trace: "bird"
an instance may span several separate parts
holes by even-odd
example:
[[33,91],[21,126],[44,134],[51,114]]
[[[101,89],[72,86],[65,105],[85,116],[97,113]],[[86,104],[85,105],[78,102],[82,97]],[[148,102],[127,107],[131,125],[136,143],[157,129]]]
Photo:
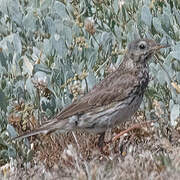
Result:
[[58,130],[63,133],[68,131],[72,131],[80,129],[93,133],[100,134],[99,141],[102,140],[107,129],[112,128],[124,122],[128,121],[131,117],[139,108],[143,99],[143,96],[149,82],[149,67],[148,63],[151,58],[156,52],[162,48],[168,47],[168,45],[162,45],[151,39],[140,39],[132,41],[129,45],[126,52],[123,58],[122,62],[117,69],[109,74],[102,80],[98,83],[86,94],[82,97],[74,101],[60,112],[53,118],[49,120],[38,128],[29,132],[25,133],[14,138],[15,139],[25,138],[31,136],[39,134],[48,134],[54,132]]

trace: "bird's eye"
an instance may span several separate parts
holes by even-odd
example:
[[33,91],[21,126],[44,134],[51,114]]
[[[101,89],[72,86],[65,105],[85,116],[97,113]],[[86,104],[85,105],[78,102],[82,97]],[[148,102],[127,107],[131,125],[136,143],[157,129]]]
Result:
[[139,48],[142,50],[146,48],[146,47],[145,43],[141,43],[140,45],[139,43]]

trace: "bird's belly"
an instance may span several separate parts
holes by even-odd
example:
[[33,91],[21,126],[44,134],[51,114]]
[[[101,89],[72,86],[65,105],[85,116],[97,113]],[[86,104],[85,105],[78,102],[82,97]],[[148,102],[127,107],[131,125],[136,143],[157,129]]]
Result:
[[98,133],[103,132],[108,128],[114,127],[114,126],[118,124],[126,121],[130,119],[130,118],[138,109],[142,101],[142,96],[135,96],[130,98],[125,101],[122,101],[110,106],[96,108],[95,110],[87,113],[80,116],[77,124],[78,128],[88,130],[86,131],[94,132]]

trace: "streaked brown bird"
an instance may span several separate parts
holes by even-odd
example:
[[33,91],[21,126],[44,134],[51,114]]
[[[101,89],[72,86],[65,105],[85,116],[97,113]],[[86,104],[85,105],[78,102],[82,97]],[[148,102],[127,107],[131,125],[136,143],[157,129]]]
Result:
[[57,116],[50,120],[45,124],[34,130],[28,133],[19,136],[14,139],[24,138],[31,136],[42,133],[45,134],[59,130],[60,132],[71,131],[79,129],[83,129],[90,132],[101,133],[103,134],[107,129],[115,126],[130,119],[130,118],[138,109],[142,101],[144,93],[148,84],[149,80],[149,74],[148,61],[153,55],[156,51],[167,46],[158,44],[153,40],[147,39],[142,39],[131,42],[129,45],[126,53],[122,62],[115,72],[113,72],[106,77],[100,82],[90,91],[86,95],[79,99],[75,101],[70,105],[63,109]]

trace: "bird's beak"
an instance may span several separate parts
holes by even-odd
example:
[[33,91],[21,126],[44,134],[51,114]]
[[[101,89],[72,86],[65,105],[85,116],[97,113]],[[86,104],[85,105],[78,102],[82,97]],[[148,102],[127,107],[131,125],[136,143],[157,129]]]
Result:
[[166,45],[158,44],[156,46],[152,47],[152,49],[150,50],[156,51],[162,48],[166,48],[171,46],[170,45]]

